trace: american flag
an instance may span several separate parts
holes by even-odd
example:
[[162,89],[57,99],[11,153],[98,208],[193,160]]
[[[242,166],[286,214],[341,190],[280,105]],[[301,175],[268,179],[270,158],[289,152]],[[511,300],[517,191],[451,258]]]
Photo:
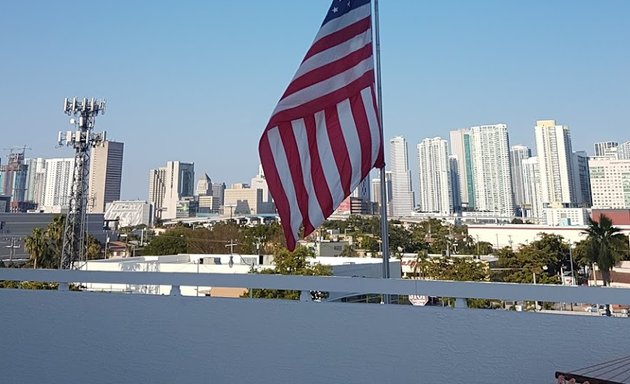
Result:
[[333,0],[323,23],[299,68],[275,109],[259,143],[259,154],[269,189],[276,205],[289,250],[294,250],[301,227],[305,236],[312,233],[367,176],[372,168],[384,166],[382,137],[377,112],[371,22],[371,0]]

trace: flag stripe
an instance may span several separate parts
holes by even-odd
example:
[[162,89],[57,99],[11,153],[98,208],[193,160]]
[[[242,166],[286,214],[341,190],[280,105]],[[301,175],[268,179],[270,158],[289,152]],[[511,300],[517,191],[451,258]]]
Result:
[[330,78],[302,89],[282,99],[276,108],[274,114],[281,112],[281,111],[305,104],[310,102],[314,99],[314,95],[325,95],[327,93],[345,89],[349,84],[359,79],[367,73],[373,72],[373,61],[371,57],[362,61],[353,67]]
[[275,126],[282,121],[290,121],[318,111],[322,111],[325,107],[332,104],[336,104],[349,97],[350,95],[358,93],[363,89],[372,85],[374,81],[374,71],[368,71],[360,77],[342,88],[336,89],[334,91],[312,99],[302,104],[296,104],[290,107],[284,108],[273,115],[267,127]]
[[330,189],[330,193],[333,201],[333,206],[330,212],[324,211],[329,215],[331,214],[335,207],[341,203],[345,197],[341,183],[341,179],[334,156],[330,138],[329,139],[325,113],[322,111],[315,114],[315,118],[317,129],[317,144],[323,171],[324,171],[326,181]]
[[356,23],[356,21],[364,19],[367,17],[371,17],[371,4],[366,4],[350,11],[343,16],[329,21],[321,26],[313,42],[315,42],[330,34],[342,29],[352,24]]
[[347,192],[350,194],[355,187],[361,182],[361,162],[362,158],[361,151],[361,146],[354,119],[352,113],[350,100],[346,99],[337,105],[337,114],[339,119],[340,125],[344,140],[346,152],[348,155],[351,177]]
[[360,93],[367,119],[371,138],[371,149],[369,153],[371,154],[370,164],[375,164],[378,168],[383,160],[383,153],[380,152],[382,139],[380,136],[380,132],[378,118],[374,96],[373,87],[363,89]]
[[259,142],[259,151],[263,170],[277,210],[280,217],[280,223],[285,234],[287,248],[294,249],[297,237],[292,230],[290,221],[291,213],[290,205],[283,186],[274,158],[274,153],[271,148],[270,139],[272,137],[271,130],[267,130]]
[[350,189],[352,174],[352,169],[348,151],[339,119],[339,117],[336,106],[332,106],[325,109],[324,113],[325,115],[327,131],[333,154],[340,177],[342,189],[346,196],[350,194]]
[[[314,185],[312,175],[314,174],[313,170],[317,166],[312,163],[311,151],[308,146],[297,147],[301,159],[303,184],[308,197],[305,201],[307,207],[305,216],[308,217],[308,221],[305,221],[304,228],[304,236],[310,234],[315,228],[312,223],[320,223],[325,220]],[[293,121],[293,133],[297,143],[307,143],[309,142],[305,119],[302,119]],[[310,119],[313,126],[315,122]],[[315,160],[318,161],[317,155]]]
[[380,121],[379,112],[376,96],[375,87],[373,83],[370,89],[371,93],[371,97],[373,109],[370,110],[370,114],[374,116],[374,125],[370,124],[373,129],[372,134],[374,134],[377,130],[378,134],[378,153],[377,157],[374,161],[374,167],[379,168],[384,168],[385,166],[384,155],[383,134],[381,125]]
[[353,51],[366,45],[371,46],[372,33],[370,28],[363,33],[349,39],[343,43],[314,55],[303,62],[298,69],[293,79],[295,79],[314,69],[318,68],[318,67],[335,61]]
[[355,127],[358,137],[360,148],[360,170],[359,175],[364,175],[368,173],[372,167],[373,162],[372,147],[372,139],[370,130],[370,126],[363,101],[362,96],[364,92],[362,91],[358,97],[354,97],[351,102],[352,116],[355,122]]
[[305,56],[305,60],[318,53],[342,43],[347,40],[349,36],[355,36],[369,29],[371,21],[369,16],[362,19],[344,28],[331,33],[322,37],[314,43]]
[[[320,219],[319,215],[311,214],[315,223],[321,222],[314,219],[317,217],[322,223],[325,218],[332,214],[333,210],[333,200],[328,182],[325,175],[321,160],[317,136],[317,128],[315,115],[310,115],[305,118],[306,133],[307,137],[308,149],[310,153],[311,171],[310,175],[312,188],[317,199],[309,201],[309,214],[311,211],[311,205],[319,207],[322,216]],[[314,207],[312,211],[317,211]]]
[[367,45],[340,59],[321,66],[313,70],[294,80],[286,90],[283,99],[310,86],[327,81],[334,76],[341,74],[346,71],[350,70],[364,62],[366,59],[371,61],[372,53],[372,49],[371,45]]
[[294,185],[291,181],[292,179],[289,164],[279,131],[279,127],[268,132],[269,141],[271,145],[274,160],[280,181],[280,187],[285,191],[285,195],[287,199],[289,208],[288,213],[290,213],[284,217],[289,220],[289,226],[294,238],[296,238],[302,221],[302,218],[300,209],[289,209],[292,207],[299,207]]
[[[313,228],[308,216],[308,202],[309,198],[308,193],[304,185],[303,167],[305,160],[299,150],[294,133],[295,126],[304,125],[303,120],[299,119],[289,123],[289,122],[279,125],[278,129],[284,148],[287,159],[287,164],[295,191],[297,203],[305,229]],[[292,223],[292,228],[295,228]]]

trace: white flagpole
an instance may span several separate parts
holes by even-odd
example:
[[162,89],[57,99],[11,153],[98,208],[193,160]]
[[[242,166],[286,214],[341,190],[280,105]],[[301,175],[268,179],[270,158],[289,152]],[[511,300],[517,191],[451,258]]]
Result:
[[[382,278],[390,278],[389,261],[389,244],[388,233],[387,205],[388,198],[384,165],[380,170],[380,183],[381,197],[380,205],[381,227],[381,246],[383,262],[382,271]],[[384,147],[383,122],[382,97],[381,76],[380,43],[379,18],[379,13],[378,0],[374,0],[374,19],[375,41],[376,75],[376,82],[377,104],[381,135]],[[390,301],[389,295],[384,295],[384,303],[389,305]]]

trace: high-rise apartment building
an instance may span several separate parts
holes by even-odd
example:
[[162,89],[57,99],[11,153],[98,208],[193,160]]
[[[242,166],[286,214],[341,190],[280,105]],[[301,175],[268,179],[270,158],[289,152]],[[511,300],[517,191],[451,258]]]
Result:
[[70,194],[71,192],[74,166],[75,162],[75,158],[56,158],[52,159],[46,159],[45,166],[46,173],[43,203],[40,207],[47,212],[57,211],[68,208]]
[[452,171],[454,168],[459,178],[459,200],[461,208],[474,209],[475,193],[474,188],[473,173],[470,131],[469,129],[458,129],[450,132],[450,141],[451,155],[455,156],[455,168],[451,167]]
[[26,201],[32,202],[37,205],[43,205],[45,191],[46,173],[46,160],[42,158],[35,158],[31,159],[27,159],[26,163],[28,167],[28,171],[26,185]]
[[396,217],[409,216],[413,210],[415,205],[411,181],[411,175],[408,162],[408,150],[406,140],[402,137],[398,136],[390,140],[390,159],[389,164],[392,175],[392,196],[391,201],[392,209],[391,216]]
[[520,145],[515,145],[510,147],[510,155],[512,178],[512,188],[515,208],[521,208],[523,204],[525,191],[524,190],[522,166],[522,160],[531,157],[531,149],[526,146]]
[[97,145],[92,149],[90,163],[88,212],[93,213],[104,213],[107,203],[120,200],[123,161],[124,143],[111,141],[103,141]]
[[149,200],[154,206],[156,217],[163,219],[173,219],[177,218],[177,211],[178,203],[186,198],[192,198],[195,192],[194,163],[185,163],[178,161],[168,161],[166,167],[150,170],[149,177]]
[[524,191],[524,198],[522,208],[522,213],[532,221],[536,223],[541,223],[544,218],[542,199],[542,189],[540,171],[538,157],[531,157],[522,160],[522,168]]
[[573,154],[569,127],[556,124],[556,120],[540,120],[536,122],[535,133],[537,154],[539,161],[542,191],[542,200],[544,207],[558,208],[575,206],[576,202],[576,189],[573,168]]
[[226,185],[223,181],[218,183],[212,183],[212,194],[217,200],[216,205],[217,203],[220,207],[224,205],[224,195],[226,187]]
[[[372,195],[375,202],[377,206],[378,212],[380,212],[382,199],[381,196],[382,195],[380,173],[378,178],[372,178]],[[387,200],[387,213],[389,217],[391,214],[391,209],[392,186],[392,175],[391,171],[385,171],[385,177]]]
[[449,165],[448,145],[447,141],[439,137],[423,139],[417,146],[418,154],[419,184],[419,204],[422,212],[429,212],[447,215],[453,213],[451,179]]
[[512,186],[510,164],[509,140],[506,124],[496,124],[471,127],[470,132],[474,187],[475,209],[479,211],[491,212],[503,216],[514,216],[514,208],[512,194]]
[[23,203],[25,203],[28,167],[25,161],[25,150],[23,150],[16,152],[11,151],[6,164],[0,164],[0,195],[11,196],[10,210],[16,212],[23,211]]
[[618,146],[617,151],[617,159],[620,160],[630,160],[630,141],[626,141]]
[[604,142],[598,142],[594,144],[595,156],[598,157],[604,157],[616,159],[617,157],[618,142],[610,141]]
[[599,209],[630,209],[630,160],[616,160],[596,157],[588,160],[590,175],[590,181],[592,193],[592,207]]
[[458,163],[456,155],[449,155],[449,165],[450,177],[451,191],[452,203],[453,211],[457,212],[461,211],[462,206],[461,201],[461,195],[459,182],[460,182],[458,170]]
[[586,208],[591,207],[592,203],[589,168],[588,163],[589,157],[585,151],[578,151],[573,153],[573,170],[574,174],[573,177],[575,184],[575,202],[579,207]]

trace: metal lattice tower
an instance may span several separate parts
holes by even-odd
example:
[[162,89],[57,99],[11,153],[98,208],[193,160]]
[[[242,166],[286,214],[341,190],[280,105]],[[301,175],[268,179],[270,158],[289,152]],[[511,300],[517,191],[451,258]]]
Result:
[[85,98],[81,100],[66,98],[64,102],[64,112],[72,117],[69,122],[77,127],[76,131],[59,132],[58,139],[59,145],[66,145],[75,148],[75,160],[71,190],[68,205],[68,213],[66,217],[63,235],[63,244],[60,263],[60,269],[71,269],[75,267],[77,262],[86,260],[87,236],[87,215],[89,175],[90,149],[105,140],[105,132],[96,133],[92,132],[95,122],[95,117],[105,112],[105,102],[93,99],[89,100]]

